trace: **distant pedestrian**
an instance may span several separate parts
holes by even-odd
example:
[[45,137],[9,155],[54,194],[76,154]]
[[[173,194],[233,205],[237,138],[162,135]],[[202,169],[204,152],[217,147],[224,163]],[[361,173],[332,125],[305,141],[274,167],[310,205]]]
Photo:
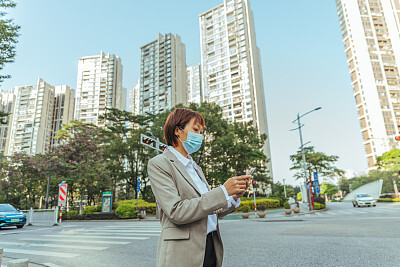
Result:
[[229,178],[224,184],[211,190],[201,169],[193,160],[190,154],[195,153],[201,147],[205,122],[203,117],[197,112],[187,109],[180,108],[174,110],[168,117],[164,127],[164,138],[169,146],[163,153],[150,160],[148,164],[148,172],[153,192],[160,209],[160,220],[162,227],[162,231],[159,241],[157,253],[157,266],[178,266],[182,267],[191,266],[197,267],[202,266],[221,266],[223,259],[223,247],[219,229],[217,216],[224,216],[235,210],[240,205],[240,200],[249,184],[249,175]]

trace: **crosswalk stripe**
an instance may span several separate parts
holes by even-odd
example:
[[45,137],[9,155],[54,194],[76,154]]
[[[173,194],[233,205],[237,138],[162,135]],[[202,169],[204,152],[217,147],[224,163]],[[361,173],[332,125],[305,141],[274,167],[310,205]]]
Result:
[[100,235],[102,236],[90,235],[83,235],[75,236],[60,234],[56,234],[58,235],[45,235],[43,236],[50,237],[55,237],[68,238],[76,240],[80,240],[80,239],[84,238],[105,239],[121,239],[138,240],[146,240],[150,238],[146,237],[136,237],[118,236],[106,236]]
[[[160,233],[115,233],[101,232],[102,236],[160,236]],[[73,234],[77,234],[92,235],[96,236],[100,234],[96,232],[84,232],[82,233],[71,233]]]
[[128,230],[107,230],[93,229],[89,229],[84,231],[91,232],[100,232],[117,233],[161,233],[161,230]]
[[69,245],[55,244],[38,244],[32,243],[12,242],[8,242],[10,241],[4,242],[4,243],[0,241],[0,244],[16,246],[39,247],[44,247],[59,248],[78,249],[98,250],[103,250],[108,249],[108,247],[88,246]]
[[113,241],[101,240],[86,240],[68,239],[63,239],[59,238],[55,239],[49,238],[21,238],[18,240],[36,241],[40,241],[59,242],[64,242],[83,243],[104,244],[115,244],[126,245],[132,243],[130,242]]
[[13,249],[5,248],[2,252],[9,253],[30,254],[31,255],[50,256],[66,258],[72,258],[80,255],[81,254],[65,253],[58,252],[40,251],[36,250],[20,249]]

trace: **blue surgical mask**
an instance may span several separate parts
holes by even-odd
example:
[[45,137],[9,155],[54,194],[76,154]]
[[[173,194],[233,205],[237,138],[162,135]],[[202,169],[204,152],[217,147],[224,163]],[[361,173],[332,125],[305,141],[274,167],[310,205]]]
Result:
[[203,136],[204,135],[192,132],[187,132],[182,129],[180,129],[187,133],[187,140],[184,142],[178,137],[187,153],[190,154],[197,152],[200,148],[202,144]]

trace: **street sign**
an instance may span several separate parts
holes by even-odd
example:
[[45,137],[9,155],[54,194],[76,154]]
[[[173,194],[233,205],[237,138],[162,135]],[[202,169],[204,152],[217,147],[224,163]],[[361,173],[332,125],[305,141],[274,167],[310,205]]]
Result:
[[107,192],[103,192],[102,197],[102,207],[101,212],[104,213],[110,213],[112,210],[112,191],[105,191]]
[[140,185],[141,181],[139,177],[137,180],[137,191],[139,194],[140,190]]
[[318,178],[318,173],[316,172],[314,172],[314,183],[315,191],[317,195],[320,195],[320,188]]
[[59,208],[61,206],[66,206],[67,198],[67,184],[59,184],[59,189],[58,204]]

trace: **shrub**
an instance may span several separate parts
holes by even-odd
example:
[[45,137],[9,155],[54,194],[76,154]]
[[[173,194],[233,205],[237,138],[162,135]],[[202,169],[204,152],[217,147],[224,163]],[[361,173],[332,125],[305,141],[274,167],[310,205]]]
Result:
[[[146,213],[149,214],[155,214],[156,212],[156,203],[151,203],[147,202],[142,199],[139,199],[138,202],[138,208],[144,207],[145,209],[146,207]],[[136,203],[137,201],[136,199],[133,199],[129,200],[125,200],[117,202],[117,206],[128,204],[134,207],[136,207]]]
[[115,220],[120,218],[114,213],[91,213],[93,214],[72,215],[68,218],[69,217],[64,217],[64,213],[62,219],[65,220],[65,219],[72,220]]
[[400,202],[400,198],[380,198],[376,201],[381,202]]
[[314,199],[314,203],[318,203],[326,205],[325,204],[325,198],[321,197],[315,197]]
[[263,211],[267,208],[263,205],[260,205],[259,208],[260,211]]
[[138,213],[132,205],[126,204],[122,204],[124,205],[119,205],[115,212],[118,217],[124,219],[132,219],[137,217],[137,213]]
[[82,212],[82,214],[91,214],[97,212],[98,208],[97,206],[88,206],[84,208]]
[[286,201],[284,204],[284,208],[287,209],[291,209],[291,207],[289,203],[289,202]]
[[79,212],[76,210],[71,210],[67,212],[66,215],[67,219],[71,219],[71,217],[77,215]]
[[316,202],[314,202],[314,206],[315,210],[318,210],[323,209],[327,206],[325,204],[321,204]]
[[245,213],[249,212],[249,210],[250,210],[248,206],[242,206],[241,209],[242,212]]
[[[275,199],[271,199],[261,198],[256,200],[258,206],[264,205],[267,208],[265,209],[278,208],[280,207],[279,200]],[[243,209],[240,209],[244,206],[247,206],[250,210],[254,210],[254,200],[244,200],[243,202],[242,200],[238,209],[241,210]]]

